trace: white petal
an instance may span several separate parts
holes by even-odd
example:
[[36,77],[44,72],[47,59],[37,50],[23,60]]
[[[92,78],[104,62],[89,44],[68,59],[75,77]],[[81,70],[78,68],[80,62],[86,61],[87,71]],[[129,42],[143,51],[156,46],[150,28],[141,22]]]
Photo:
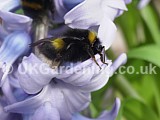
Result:
[[117,29],[114,23],[109,19],[105,17],[101,23],[100,22],[100,26],[98,30],[98,37],[102,43],[103,46],[105,46],[106,51],[111,45],[115,37]]
[[127,10],[124,0],[103,0],[103,4],[105,5],[116,9]]
[[103,16],[103,13],[101,7],[100,9],[101,5],[100,2],[97,0],[87,0],[83,2],[78,5],[71,10],[64,16],[65,21],[65,25],[66,24],[73,28],[77,28],[86,29],[94,25],[94,26],[99,24]]

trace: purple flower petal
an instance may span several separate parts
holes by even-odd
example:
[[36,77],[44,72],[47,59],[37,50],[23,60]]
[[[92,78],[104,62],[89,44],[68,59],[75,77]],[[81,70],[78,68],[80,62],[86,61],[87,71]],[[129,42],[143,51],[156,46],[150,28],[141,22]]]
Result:
[[69,10],[71,9],[83,1],[85,0],[63,0],[63,3],[65,7]]
[[0,24],[0,38],[4,39],[7,35],[13,32],[18,30],[18,31],[20,30],[28,32],[30,29],[30,28],[32,21],[30,18],[25,16],[16,14],[9,12],[1,11],[0,9],[0,17],[2,21],[2,24]]
[[13,91],[9,82],[9,80],[10,79],[6,78],[5,82],[1,88],[4,96],[5,96],[7,100],[5,101],[8,101],[9,104],[15,103],[16,101],[16,99],[13,94]]
[[45,102],[47,103],[44,103],[41,107],[36,110],[34,114],[31,118],[34,120],[60,120],[60,116],[58,110],[52,106],[53,105],[49,102]]
[[3,1],[5,0],[0,0],[0,4],[1,2],[0,6],[0,10],[7,11],[13,10],[14,9],[19,6],[20,6],[20,0],[7,0]]
[[72,115],[74,112],[78,112],[86,108],[88,105],[90,101],[90,93],[85,93],[78,89],[78,87],[59,81],[61,80],[56,79],[53,81],[48,85],[43,88],[41,92],[36,95],[25,100],[24,101],[15,103],[11,105],[5,107],[5,109],[7,112],[11,112],[27,114],[33,114],[35,111],[36,110],[46,102],[50,102],[52,105],[52,107],[58,110],[61,119],[71,119]]
[[128,4],[132,2],[132,0],[125,0],[125,3]]
[[[85,88],[90,90],[91,92],[93,89],[97,89],[104,85],[108,80],[109,74],[109,68],[111,63],[109,61],[109,65],[108,66],[103,64],[100,60],[99,55],[96,55],[97,60],[101,66],[102,68],[102,70],[94,63],[92,59],[87,60],[84,62],[80,63],[69,69],[61,69],[58,70],[59,72],[56,70],[51,69],[48,65],[39,60],[34,54],[32,54],[28,57],[24,58],[22,62],[19,66],[19,68],[17,72],[19,82],[21,86],[25,91],[26,92],[30,94],[34,94],[38,92],[46,85],[53,79],[51,78],[56,78],[61,80],[67,83],[71,84],[75,86],[81,86],[79,87],[85,86]],[[106,75],[106,79],[101,82],[98,82],[101,80],[97,79],[96,81],[93,79],[92,78],[96,76],[100,76],[99,74],[104,71],[103,70],[104,68],[107,76]],[[92,80],[94,85],[92,86]],[[24,71],[22,74],[21,71]],[[63,66],[59,67],[61,68],[62,67],[63,68]],[[96,84],[98,85],[95,86],[95,83]]]
[[12,65],[17,59],[19,57],[22,55],[26,54],[28,52],[29,48],[28,44],[30,44],[31,40],[29,36],[26,32],[20,31],[16,31],[18,32],[13,32],[13,33],[6,37],[0,49],[0,60],[1,64],[0,68],[1,68],[5,65],[6,65],[5,68],[6,68],[2,77],[1,85],[2,85],[5,79],[5,78],[9,72]]
[[115,101],[114,105],[111,111],[104,111],[98,118],[94,119],[88,118],[79,114],[75,114],[72,119],[73,120],[115,120],[117,115],[118,115],[118,113],[120,106],[120,100],[117,98]]
[[3,120],[22,120],[22,119],[21,115],[18,114],[8,113],[4,111],[4,106],[6,103],[6,99],[2,99],[2,98],[1,96],[0,103],[0,119]]
[[[99,70],[99,73],[94,75],[90,81],[91,82],[87,82],[89,83],[85,85],[80,87],[82,91],[88,92],[92,92],[100,89],[104,86],[105,86],[109,79],[110,72],[110,68],[111,62],[108,62],[109,65],[104,67],[100,72]],[[98,71],[98,68],[97,69]]]
[[22,62],[19,66],[18,68],[17,75],[19,77],[17,77],[21,86],[25,91],[26,92],[30,94],[34,94],[40,91],[45,85],[50,84],[48,83],[52,80],[51,79],[57,76],[57,71],[50,68],[49,65],[46,64],[41,61],[33,54],[32,54],[28,57],[24,57]]
[[54,20],[55,22],[59,22],[60,23],[64,21],[63,16],[68,12],[67,7],[66,9],[63,3],[63,0],[54,0],[55,7]]

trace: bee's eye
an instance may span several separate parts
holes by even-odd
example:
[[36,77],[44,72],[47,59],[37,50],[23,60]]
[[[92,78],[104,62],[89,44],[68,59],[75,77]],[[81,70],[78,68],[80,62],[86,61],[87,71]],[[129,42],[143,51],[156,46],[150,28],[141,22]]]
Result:
[[96,36],[97,36],[95,32],[91,31],[90,31],[88,35],[89,42],[92,44],[96,41]]

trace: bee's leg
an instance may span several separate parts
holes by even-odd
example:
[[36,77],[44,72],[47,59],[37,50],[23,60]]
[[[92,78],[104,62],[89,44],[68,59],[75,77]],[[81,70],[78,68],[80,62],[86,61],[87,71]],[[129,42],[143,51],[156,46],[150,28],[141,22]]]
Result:
[[[109,64],[105,62],[105,47],[103,45],[102,51],[99,55],[101,56],[101,62],[104,64],[108,65]],[[102,52],[103,52],[103,53],[102,54]]]
[[105,47],[103,46],[99,47],[101,48],[97,48],[98,54],[100,55],[100,59],[102,63],[108,65],[108,63],[105,63]]
[[88,51],[87,52],[93,60],[99,67],[101,69],[102,69],[100,65],[99,65],[97,61],[91,48],[90,48],[86,50]]
[[100,55],[100,59],[102,63],[107,65],[109,64],[105,62],[105,55],[101,53],[97,53]]

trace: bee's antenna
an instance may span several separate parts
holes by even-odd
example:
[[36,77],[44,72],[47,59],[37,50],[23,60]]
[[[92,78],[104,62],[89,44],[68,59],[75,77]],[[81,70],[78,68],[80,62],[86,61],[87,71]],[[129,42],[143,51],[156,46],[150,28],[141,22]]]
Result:
[[40,40],[39,40],[33,43],[29,44],[30,47],[34,47],[42,43],[47,42],[51,42],[51,40],[47,39],[42,39]]

